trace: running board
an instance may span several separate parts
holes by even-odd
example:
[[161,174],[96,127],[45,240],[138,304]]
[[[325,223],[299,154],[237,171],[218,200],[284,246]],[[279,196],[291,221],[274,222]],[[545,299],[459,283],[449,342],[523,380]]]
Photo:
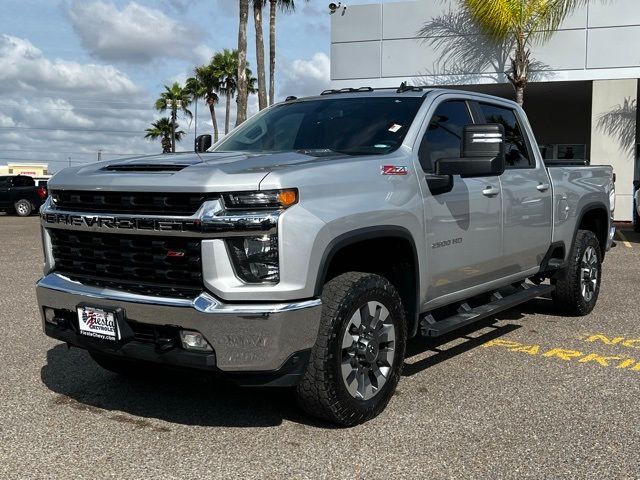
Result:
[[509,309],[525,302],[553,291],[556,286],[548,285],[535,285],[523,283],[518,291],[509,295],[503,297],[500,293],[494,292],[491,297],[492,301],[488,303],[472,308],[465,302],[460,306],[457,314],[442,320],[436,321],[430,313],[422,318],[420,323],[422,335],[428,337],[437,337]]

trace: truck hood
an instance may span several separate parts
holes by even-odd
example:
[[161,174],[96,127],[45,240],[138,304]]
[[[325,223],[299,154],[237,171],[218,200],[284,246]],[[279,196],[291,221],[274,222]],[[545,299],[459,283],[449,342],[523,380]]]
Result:
[[321,161],[328,161],[345,157],[340,154],[310,154],[293,152],[268,154],[249,154],[237,152],[208,152],[203,154],[191,153],[152,155],[97,163],[64,169],[56,174],[49,183],[49,189],[124,191],[219,192],[239,190],[258,190],[261,182],[271,171],[285,169]]

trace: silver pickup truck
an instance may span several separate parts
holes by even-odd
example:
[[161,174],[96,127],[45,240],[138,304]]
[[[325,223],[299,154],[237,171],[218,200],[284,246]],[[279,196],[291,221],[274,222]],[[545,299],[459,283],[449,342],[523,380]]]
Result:
[[49,182],[50,197],[41,210],[45,263],[37,294],[45,334],[88,351],[97,364],[121,374],[160,364],[220,373],[242,385],[290,386],[305,411],[339,425],[354,425],[376,416],[388,403],[401,376],[406,344],[413,336],[440,336],[541,295],[551,294],[559,310],[571,315],[587,315],[596,305],[601,281],[601,264],[613,240],[612,214],[615,200],[612,170],[609,166],[545,167],[524,111],[511,101],[469,92],[403,86],[398,89],[333,89],[313,98],[289,99],[256,115],[211,148],[209,137],[198,137],[195,152],[102,162],[63,170]]

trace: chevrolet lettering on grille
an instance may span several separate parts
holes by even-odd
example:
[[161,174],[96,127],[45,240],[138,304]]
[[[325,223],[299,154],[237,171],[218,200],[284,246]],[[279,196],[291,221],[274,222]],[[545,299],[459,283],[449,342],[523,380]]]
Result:
[[43,213],[41,217],[44,223],[50,225],[68,225],[82,228],[97,229],[133,230],[154,231],[167,231],[182,232],[195,231],[199,230],[200,222],[192,220],[178,220],[156,219],[136,218],[105,216],[93,216],[59,213]]

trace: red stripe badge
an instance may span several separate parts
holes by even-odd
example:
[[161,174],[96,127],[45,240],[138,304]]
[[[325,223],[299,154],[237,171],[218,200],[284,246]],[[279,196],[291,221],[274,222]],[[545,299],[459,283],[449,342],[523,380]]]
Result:
[[407,166],[385,165],[382,168],[381,174],[384,175],[407,175],[408,173],[408,168]]

